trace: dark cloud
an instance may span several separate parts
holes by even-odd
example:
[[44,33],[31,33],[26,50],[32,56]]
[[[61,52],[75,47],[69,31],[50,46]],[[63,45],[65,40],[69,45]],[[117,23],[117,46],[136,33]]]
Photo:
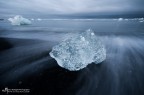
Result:
[[104,13],[110,12],[108,13],[115,12],[123,12],[140,11],[144,11],[144,0],[1,0],[0,3],[0,13],[14,14],[27,13],[34,13],[51,14],[67,14],[84,13],[93,13],[106,12]]

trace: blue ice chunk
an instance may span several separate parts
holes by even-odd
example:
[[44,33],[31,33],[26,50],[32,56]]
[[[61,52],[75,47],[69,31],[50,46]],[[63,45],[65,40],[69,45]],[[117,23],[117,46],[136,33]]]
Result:
[[27,19],[22,17],[23,16],[17,15],[13,18],[11,18],[7,19],[11,22],[12,25],[26,25],[31,24],[31,21]]
[[50,51],[50,56],[56,60],[59,66],[60,66],[71,71],[76,71],[82,69],[88,65],[89,64],[93,62],[97,64],[105,60],[106,58],[106,51],[105,47],[102,43],[100,39],[95,35],[93,31],[89,29],[82,33],[80,33],[77,35],[68,39],[53,47],[51,53]]

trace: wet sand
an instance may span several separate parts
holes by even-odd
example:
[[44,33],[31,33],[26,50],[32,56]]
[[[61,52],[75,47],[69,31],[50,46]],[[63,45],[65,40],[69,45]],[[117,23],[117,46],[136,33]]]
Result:
[[144,56],[144,40],[143,36],[136,35],[114,34],[115,35],[100,34],[100,37],[106,46],[107,54],[107,59],[99,65],[93,64],[89,65],[85,68],[79,71],[71,72],[65,69],[58,66],[56,61],[49,56],[49,52],[50,52],[53,46],[57,44],[57,42],[53,42],[41,40],[31,39],[9,38],[1,38],[1,45],[5,45],[3,49],[1,49],[0,56],[0,80],[1,89],[4,89],[5,87],[12,88],[18,88],[31,89],[29,94],[38,95],[44,94],[51,95],[144,95]]

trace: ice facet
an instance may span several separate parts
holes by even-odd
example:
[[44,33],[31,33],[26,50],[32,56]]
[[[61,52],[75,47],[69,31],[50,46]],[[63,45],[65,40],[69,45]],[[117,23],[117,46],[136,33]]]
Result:
[[100,40],[94,33],[91,29],[88,30],[75,36],[68,39],[53,47],[51,53],[50,51],[50,56],[56,60],[59,66],[60,66],[71,71],[76,71],[81,69],[85,67],[89,64],[93,62],[97,64],[105,60],[106,58],[106,50],[104,46]]
[[26,25],[31,24],[31,21],[27,19],[22,17],[23,16],[17,15],[13,18],[11,18],[7,19],[11,22],[12,25]]

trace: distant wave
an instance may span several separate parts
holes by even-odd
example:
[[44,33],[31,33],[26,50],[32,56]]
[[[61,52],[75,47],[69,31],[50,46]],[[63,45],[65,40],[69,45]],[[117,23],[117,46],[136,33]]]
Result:
[[[60,18],[52,19],[38,19],[40,18],[36,19],[35,20],[40,21],[44,21],[42,20],[46,21],[45,20],[58,21],[66,21],[70,20],[77,21],[86,21],[99,20],[111,20],[112,19],[118,21],[135,21],[144,22],[144,18],[113,18],[115,19],[111,18],[94,18],[86,19],[82,18],[78,19],[70,19],[72,18],[66,19],[58,19]],[[34,20],[32,17],[31,21],[32,20]]]

